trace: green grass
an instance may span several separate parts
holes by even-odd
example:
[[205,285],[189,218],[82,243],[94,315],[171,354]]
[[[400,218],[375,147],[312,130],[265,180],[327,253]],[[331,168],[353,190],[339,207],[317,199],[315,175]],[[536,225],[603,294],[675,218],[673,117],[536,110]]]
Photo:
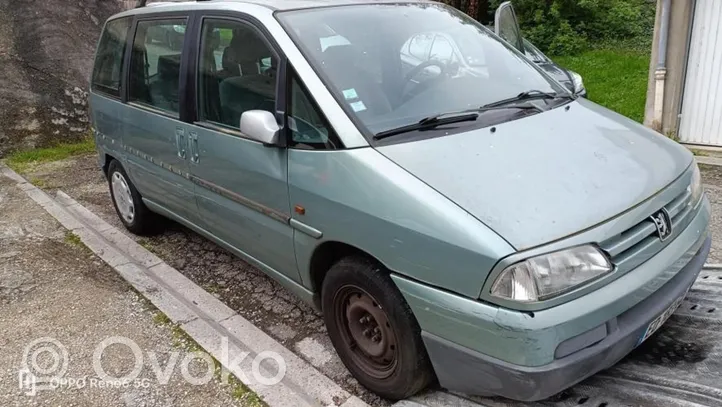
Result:
[[233,376],[230,376],[229,385],[233,386],[232,387],[232,397],[237,400],[240,401],[243,406],[254,407],[266,407],[267,405],[257,394],[252,391],[237,379]]
[[80,142],[74,143],[67,143],[59,144],[53,147],[19,151],[9,155],[6,160],[7,165],[19,172],[23,172],[33,165],[60,160],[74,156],[94,152],[95,146],[93,139],[87,139]]
[[153,320],[156,324],[161,325],[171,325],[172,321],[167,315],[160,311],[157,311],[153,316]]
[[649,52],[629,49],[597,49],[588,51],[576,56],[560,56],[551,58],[557,63],[582,75],[588,94],[589,99],[619,113],[639,122],[643,122],[650,60]]
[[690,148],[688,149],[696,156],[709,156],[711,155],[709,151],[702,150],[698,149]]
[[48,186],[44,179],[33,177],[29,179],[29,182],[35,186],[42,189],[47,187]]
[[78,235],[77,235],[72,232],[68,231],[65,235],[64,240],[67,244],[80,247],[84,247],[85,246]]

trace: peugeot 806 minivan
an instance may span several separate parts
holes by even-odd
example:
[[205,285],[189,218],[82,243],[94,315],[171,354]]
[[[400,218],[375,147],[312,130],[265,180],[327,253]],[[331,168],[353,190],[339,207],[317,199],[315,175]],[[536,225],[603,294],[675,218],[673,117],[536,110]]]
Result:
[[[447,389],[475,395],[499,395],[518,400],[542,400],[617,362],[661,326],[683,299],[708,256],[710,209],[693,156],[678,144],[630,120],[572,94],[503,39],[455,9],[436,2],[341,0],[221,0],[151,4],[110,17],[100,39],[92,77],[91,110],[99,157],[119,218],[133,234],[157,231],[159,215],[181,223],[251,263],[323,312],[330,338],[346,367],[365,387],[388,399],[404,399],[435,381]],[[439,55],[428,40],[453,42],[454,55]],[[405,57],[422,46],[431,48],[424,61],[408,65]]]

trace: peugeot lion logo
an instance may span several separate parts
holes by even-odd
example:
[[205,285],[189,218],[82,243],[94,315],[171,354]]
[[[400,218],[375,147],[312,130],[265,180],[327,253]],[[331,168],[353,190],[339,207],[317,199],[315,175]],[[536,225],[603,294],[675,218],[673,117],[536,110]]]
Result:
[[668,213],[664,208],[651,216],[651,219],[654,223],[656,227],[658,236],[662,242],[671,235],[672,231],[672,226],[670,218]]

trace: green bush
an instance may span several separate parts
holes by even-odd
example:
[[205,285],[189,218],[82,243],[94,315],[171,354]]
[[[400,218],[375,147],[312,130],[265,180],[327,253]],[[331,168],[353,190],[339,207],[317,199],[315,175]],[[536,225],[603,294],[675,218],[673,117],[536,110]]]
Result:
[[586,38],[577,34],[572,28],[567,21],[561,21],[558,30],[552,38],[551,42],[548,47],[547,51],[552,54],[557,55],[575,55],[588,48]]
[[[656,5],[654,1],[645,0],[514,0],[513,4],[520,24],[525,36],[543,51],[553,54],[576,54],[587,48],[589,43],[635,42],[647,47],[651,44]],[[487,11],[489,20],[493,20],[494,11],[503,0],[491,0]]]

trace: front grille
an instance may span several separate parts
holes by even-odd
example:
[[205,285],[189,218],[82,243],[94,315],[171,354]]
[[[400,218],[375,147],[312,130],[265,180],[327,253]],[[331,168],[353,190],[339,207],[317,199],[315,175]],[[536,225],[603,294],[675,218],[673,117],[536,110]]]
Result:
[[663,243],[659,238],[655,225],[651,218],[652,213],[646,218],[627,230],[600,243],[601,248],[607,252],[617,269],[623,272],[633,269],[649,259],[662,249],[666,244],[674,239],[691,221],[693,217],[693,209],[690,203],[691,195],[690,190],[686,189],[664,206],[668,213],[672,224],[672,233]]

